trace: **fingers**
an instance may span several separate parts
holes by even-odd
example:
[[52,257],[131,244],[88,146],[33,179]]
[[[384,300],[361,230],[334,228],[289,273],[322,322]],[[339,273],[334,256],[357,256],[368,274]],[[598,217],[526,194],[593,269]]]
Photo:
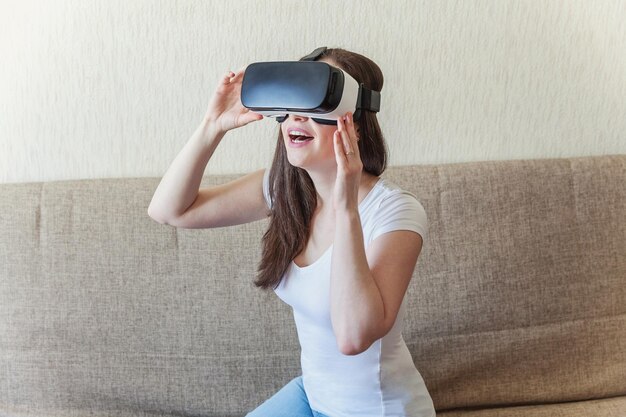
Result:
[[338,131],[341,137],[346,154],[354,154],[358,158],[360,158],[358,144],[358,139],[353,124],[352,115],[349,111],[346,116],[338,118],[337,121]]
[[346,130],[346,126],[345,126],[343,118],[339,118],[337,123],[339,135],[340,135],[341,141],[345,150],[345,153],[349,153],[353,152],[352,145],[350,142],[350,138]]
[[264,116],[258,113],[252,112],[248,109],[245,109],[243,115],[244,125],[256,121],[261,120],[265,117]]
[[225,75],[223,76],[221,80],[222,84],[226,85],[230,83],[232,76],[233,78],[235,74],[231,71],[227,71]]
[[353,115],[352,113],[348,113],[346,117],[347,124],[348,130],[350,137],[356,138],[356,142],[358,142],[360,138],[359,137],[354,124]]
[[347,157],[345,154],[345,150],[344,146],[342,142],[341,134],[339,131],[335,131],[333,137],[333,141],[336,159],[338,166],[343,169],[347,162]]
[[225,85],[236,82],[242,79],[244,73],[247,66],[245,66],[245,65],[241,67],[235,72],[228,70],[223,76],[221,80],[221,83]]
[[242,79],[245,72],[246,66],[241,66],[234,74],[234,78],[233,76],[232,82],[237,82],[241,80]]
[[353,125],[352,114],[349,112],[344,116],[337,118],[337,125],[338,129],[334,132],[333,142],[334,146],[336,160],[339,171],[346,175],[350,175],[361,171],[363,166],[358,145],[358,139]]

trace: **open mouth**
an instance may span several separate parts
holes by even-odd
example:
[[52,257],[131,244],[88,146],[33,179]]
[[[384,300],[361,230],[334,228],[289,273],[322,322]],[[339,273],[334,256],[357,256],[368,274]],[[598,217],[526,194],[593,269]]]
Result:
[[289,134],[289,135],[291,142],[296,143],[303,143],[309,141],[313,139],[314,138],[310,136],[298,135]]

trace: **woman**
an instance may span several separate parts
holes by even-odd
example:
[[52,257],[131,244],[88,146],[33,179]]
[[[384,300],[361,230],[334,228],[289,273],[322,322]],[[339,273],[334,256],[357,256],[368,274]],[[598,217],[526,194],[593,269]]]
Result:
[[[255,284],[264,289],[272,288],[281,299],[292,306],[301,348],[302,375],[294,379],[248,415],[252,417],[309,416],[397,416],[428,417],[436,415],[431,398],[401,335],[405,295],[427,231],[426,213],[415,196],[380,176],[386,167],[386,147],[375,113],[365,110],[357,121],[349,113],[337,119],[336,125],[319,124],[307,117],[291,114],[281,123],[273,162],[270,171],[262,169],[220,186],[198,190],[206,165],[226,132],[264,118],[243,107],[239,98],[244,68],[235,73],[229,71],[219,83],[203,121],[169,168],[158,187],[148,210],[149,215],[158,222],[186,228],[221,227],[259,220],[269,216],[270,224],[263,238],[263,254]],[[371,90],[381,91],[384,79],[380,68],[367,57],[341,49],[328,49],[317,59],[344,70]],[[297,139],[298,132],[313,138],[308,140]]]

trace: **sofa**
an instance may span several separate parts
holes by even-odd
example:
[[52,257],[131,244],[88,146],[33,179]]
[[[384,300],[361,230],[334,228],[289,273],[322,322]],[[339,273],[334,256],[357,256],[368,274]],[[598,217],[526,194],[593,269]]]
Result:
[[[243,416],[300,373],[299,347],[291,310],[270,291],[262,291],[253,285],[267,219],[234,227],[210,229],[182,229],[157,223],[147,215],[147,207],[161,178],[111,178],[0,184],[0,416],[74,417],[83,416]],[[472,162],[390,167],[382,175],[415,194],[428,212],[429,230],[409,288],[404,337],[441,417],[491,417],[626,416],[626,154],[566,158]],[[240,175],[204,175],[202,188],[233,180]]]

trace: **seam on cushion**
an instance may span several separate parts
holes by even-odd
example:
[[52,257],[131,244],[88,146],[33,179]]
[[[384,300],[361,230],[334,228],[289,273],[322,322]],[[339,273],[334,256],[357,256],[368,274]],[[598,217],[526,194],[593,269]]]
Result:
[[624,395],[618,394],[605,397],[594,397],[585,399],[568,401],[542,402],[533,401],[531,402],[521,402],[501,404],[458,407],[439,409],[436,412],[465,411],[478,411],[496,409],[511,409],[530,408],[539,406],[543,406],[547,407],[552,406],[570,405],[580,403],[600,402],[604,400],[616,399],[620,399],[624,398]]
[[491,333],[496,333],[500,332],[534,328],[552,327],[565,324],[589,321],[592,320],[604,320],[616,317],[626,316],[626,312],[622,313],[593,317],[588,317],[577,319],[563,321],[551,322],[527,326],[522,326],[499,329],[484,330],[465,333],[446,333],[426,335],[425,336],[434,338],[455,337],[464,337],[473,336],[478,334]]
[[[215,359],[219,360],[228,359],[241,359],[243,355],[225,355],[219,352],[211,355],[193,354],[181,354],[159,353],[133,352],[124,352],[124,356],[144,358],[147,357],[153,358],[154,357],[173,358],[184,359]],[[266,352],[262,353],[246,353],[245,358],[259,358],[278,357],[278,358],[290,355],[292,352],[287,352],[271,353]],[[66,351],[48,349],[45,353],[56,358],[64,359],[67,355]],[[88,358],[94,354],[91,352],[73,352],[72,355]],[[24,349],[4,349],[9,354],[24,354]],[[98,352],[104,354],[114,354],[119,353],[119,351],[113,350],[103,350]],[[31,289],[33,287],[27,287]]]

